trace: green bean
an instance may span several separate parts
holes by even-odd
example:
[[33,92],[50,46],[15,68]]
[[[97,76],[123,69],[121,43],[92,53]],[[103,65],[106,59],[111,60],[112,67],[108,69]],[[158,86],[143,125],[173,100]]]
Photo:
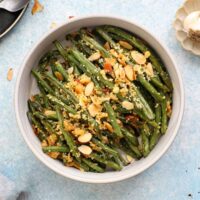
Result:
[[105,107],[109,117],[109,119],[114,130],[114,134],[115,132],[116,136],[121,137],[123,137],[123,135],[121,131],[121,129],[118,123],[117,124],[116,113],[115,115],[114,111],[111,106],[109,102],[107,100],[104,104]]
[[72,155],[79,161],[80,161],[80,152],[79,154],[78,149],[75,143],[73,138],[72,137],[64,128],[63,122],[63,118],[61,114],[60,110],[58,106],[56,106],[56,111],[59,121],[60,129],[66,141],[68,146],[69,146],[70,150],[71,153],[72,151]]
[[145,88],[154,98],[156,101],[161,102],[165,99],[165,96],[164,96],[157,91],[142,75],[138,75],[138,79],[140,82]]
[[60,72],[66,82],[68,79],[68,74],[67,74],[65,69],[63,67],[61,63],[57,62],[56,61],[55,66],[58,72]]
[[55,85],[57,87],[63,90],[64,93],[65,91],[65,94],[70,96],[72,100],[73,103],[78,103],[78,100],[76,96],[69,90],[60,82],[49,73],[45,73],[45,78],[46,78],[51,81],[51,83]]
[[57,105],[61,106],[62,107],[68,112],[74,114],[76,114],[76,110],[75,110],[69,106],[67,105],[57,98],[56,97],[49,94],[47,96],[49,100]]
[[104,164],[108,167],[110,167],[116,170],[121,170],[122,169],[120,165],[116,164],[115,162],[104,159],[99,155],[95,153],[93,153],[90,155],[91,159],[98,161],[100,163]]
[[118,156],[118,152],[115,150],[106,145],[100,141],[94,138],[92,140],[96,145],[100,147],[105,151],[113,155],[114,155]]
[[[159,128],[155,128],[153,133],[150,137],[150,150],[152,150],[154,148],[158,141],[161,135],[160,132],[160,126]],[[158,124],[162,123],[161,122],[161,106],[158,104],[157,103],[155,110],[156,117],[155,119]]]
[[166,98],[161,104],[162,115],[161,119],[162,117],[161,122],[161,133],[164,134],[166,132],[167,128],[167,110],[166,112],[167,108],[167,103]]
[[49,146],[45,147],[42,147],[43,152],[47,153],[50,152],[57,152],[68,153],[69,152],[69,148],[65,146]]
[[122,132],[125,138],[126,137],[130,143],[136,146],[138,145],[138,141],[136,136],[130,133],[127,129],[123,128],[122,131]]
[[151,80],[152,84],[156,87],[164,91],[165,92],[169,92],[169,89],[166,87],[168,86],[166,86],[160,81],[158,77],[152,77]]
[[145,157],[150,153],[149,138],[149,130],[147,125],[145,124],[144,124],[142,129],[141,132],[142,142],[142,146],[143,156]]
[[104,169],[97,165],[99,164],[95,163],[94,163],[90,161],[87,159],[83,158],[82,161],[91,168],[97,172],[100,172],[101,173],[105,171]]
[[48,93],[53,94],[54,93],[52,89],[42,78],[42,77],[40,73],[35,71],[36,70],[33,70],[31,71],[34,76],[36,79],[41,85]]
[[99,50],[104,57],[111,57],[109,52],[107,52],[107,50],[102,47],[98,42],[91,37],[87,36],[86,34],[82,32],[81,36],[83,41],[85,41],[85,42],[90,44],[91,47],[96,49]]

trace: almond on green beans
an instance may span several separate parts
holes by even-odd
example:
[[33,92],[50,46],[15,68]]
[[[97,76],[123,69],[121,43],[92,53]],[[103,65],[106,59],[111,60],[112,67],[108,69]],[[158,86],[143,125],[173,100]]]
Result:
[[78,141],[81,143],[87,143],[91,140],[92,136],[92,134],[88,132],[78,137]]
[[123,47],[129,50],[133,49],[132,48],[132,47],[128,42],[124,41],[119,41],[119,44]]
[[96,52],[92,54],[88,59],[89,61],[93,61],[98,60],[101,56],[100,52]]
[[135,77],[134,75],[134,71],[132,66],[130,65],[126,65],[124,68],[126,76],[130,81],[133,81]]
[[78,149],[82,154],[86,155],[90,155],[92,152],[92,151],[91,147],[90,147],[86,145],[82,145],[78,147]]
[[95,83],[91,82],[90,83],[89,82],[85,88],[85,96],[90,96],[93,92],[94,88],[94,84]]
[[132,110],[134,107],[133,103],[132,103],[128,101],[123,101],[122,103],[122,107],[128,110]]
[[146,59],[144,55],[143,54],[138,52],[139,51],[131,51],[131,55],[134,61],[135,59],[136,63],[141,65],[146,63]]

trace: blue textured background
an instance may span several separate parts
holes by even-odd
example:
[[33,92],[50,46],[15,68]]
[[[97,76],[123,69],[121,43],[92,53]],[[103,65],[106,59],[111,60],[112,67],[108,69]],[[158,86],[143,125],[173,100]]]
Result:
[[[44,11],[33,16],[31,14],[31,4],[24,16],[17,26],[5,37],[0,42],[0,152],[0,199],[16,199],[17,194],[21,191],[26,191],[29,200],[41,200],[68,199],[73,200],[82,199],[97,200],[104,199],[109,200],[113,199],[118,200],[142,200],[146,199],[151,200],[175,200],[200,199],[200,125],[199,121],[200,117],[200,58],[183,50],[175,38],[175,35],[172,24],[176,11],[184,1],[181,0],[107,0],[53,0],[49,1],[41,0],[41,2],[44,6]],[[49,30],[52,22],[60,23],[66,21],[70,15],[79,16],[90,14],[113,14],[133,20],[144,26],[153,33],[168,46],[176,61],[181,72],[184,82],[186,102],[184,116],[181,127],[174,142],[166,154],[152,167],[138,176],[118,183],[98,185],[82,183],[61,177],[53,172],[38,161],[28,148],[23,139],[20,133],[15,120],[13,99],[14,89],[17,74],[23,59],[34,43],[45,33]],[[11,82],[6,80],[7,72],[11,66],[14,70],[14,76]]]

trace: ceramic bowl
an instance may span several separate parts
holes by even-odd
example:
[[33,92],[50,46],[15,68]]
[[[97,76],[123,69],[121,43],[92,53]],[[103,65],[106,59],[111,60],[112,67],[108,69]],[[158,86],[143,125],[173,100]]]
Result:
[[198,11],[200,11],[200,0],[186,0],[183,5],[179,8],[176,14],[175,20],[173,24],[173,26],[175,29],[176,33],[176,37],[177,39],[181,44],[183,48],[195,54],[200,56],[200,42],[193,41],[188,35],[188,34],[184,29],[184,21],[187,16],[193,12]]
[[[115,17],[107,16],[90,16],[88,17],[74,18],[46,34],[32,49],[25,58],[18,75],[15,91],[15,108],[17,121],[22,134],[29,147],[38,159],[51,169],[61,175],[69,178],[84,182],[97,183],[105,183],[119,181],[136,175],[142,172],[154,164],[167,150],[173,141],[177,133],[181,120],[183,114],[184,102],[183,86],[180,74],[171,55],[164,45],[149,32],[134,22]],[[51,158],[42,152],[41,147],[41,143],[35,135],[29,122],[26,113],[28,109],[27,106],[27,101],[31,94],[35,93],[36,86],[30,73],[32,68],[37,65],[38,62],[42,55],[52,47],[52,42],[56,39],[62,40],[66,34],[82,27],[88,27],[101,25],[105,24],[114,25],[125,29],[139,36],[149,43],[150,46],[154,48],[161,58],[166,66],[172,80],[174,88],[173,97],[173,109],[172,114],[166,134],[161,138],[159,142],[147,158],[136,161],[129,165],[124,167],[122,171],[101,173],[83,172],[73,168],[67,167],[58,161]]]

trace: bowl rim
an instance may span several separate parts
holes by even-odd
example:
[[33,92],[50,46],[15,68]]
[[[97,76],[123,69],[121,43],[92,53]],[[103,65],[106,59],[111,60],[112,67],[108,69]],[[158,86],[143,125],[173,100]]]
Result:
[[[25,141],[31,150],[38,159],[49,168],[58,174],[71,179],[83,182],[92,183],[108,183],[120,181],[124,180],[137,175],[154,165],[166,152],[174,140],[176,136],[182,120],[183,116],[185,102],[184,93],[183,83],[181,75],[175,62],[171,54],[166,46],[148,30],[142,26],[132,20],[127,20],[126,18],[110,15],[86,15],[84,16],[76,17],[69,20],[61,24],[53,30],[49,30],[46,34],[39,39],[25,57],[22,63],[22,65],[18,73],[17,79],[15,87],[14,100],[15,114],[18,126],[23,137]],[[180,90],[180,99],[179,114],[177,118],[176,124],[174,128],[173,133],[169,140],[165,144],[162,150],[148,163],[139,170],[133,173],[129,173],[121,176],[112,177],[112,179],[108,179],[104,180],[105,179],[92,180],[85,177],[84,178],[68,174],[67,175],[55,167],[46,162],[46,160],[42,157],[39,154],[32,146],[24,130],[22,121],[20,119],[20,115],[18,107],[18,95],[20,86],[20,82],[22,74],[26,65],[25,64],[36,48],[42,41],[52,33],[57,31],[60,28],[69,24],[77,21],[91,18],[104,18],[118,20],[131,24],[138,27],[143,31],[147,33],[155,40],[156,40],[170,58],[173,64],[175,72],[176,72],[179,84]]]

